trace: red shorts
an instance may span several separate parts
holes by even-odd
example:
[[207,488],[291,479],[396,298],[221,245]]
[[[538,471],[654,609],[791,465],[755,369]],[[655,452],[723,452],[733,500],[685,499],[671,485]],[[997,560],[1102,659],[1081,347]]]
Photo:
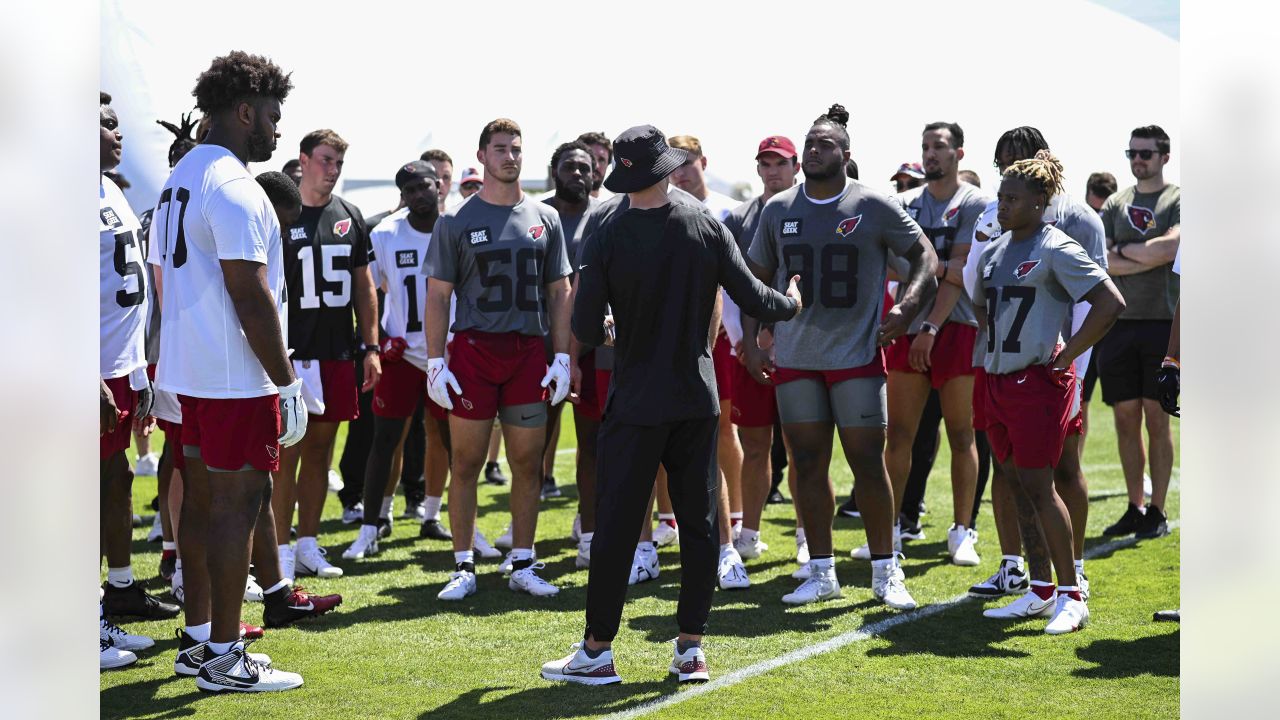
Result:
[[181,445],[199,447],[201,460],[211,469],[226,471],[238,471],[248,466],[261,471],[278,472],[280,447],[277,441],[282,427],[278,395],[268,395],[250,398],[210,399],[178,395],[184,421],[181,427]]
[[131,389],[128,375],[104,380],[114,399],[117,409],[117,425],[115,431],[100,435],[100,460],[105,460],[117,453],[127,450],[131,444],[134,413],[137,401],[137,392]]
[[186,465],[185,460],[185,456],[182,451],[182,425],[157,418],[157,428],[165,434],[168,447],[167,452],[172,454],[174,461],[174,467],[179,470],[185,470]]
[[604,370],[598,369],[595,371],[596,383],[596,395],[599,412],[602,418],[607,403],[612,374],[612,370]]
[[716,339],[713,349],[712,356],[715,376],[717,383],[719,401],[723,403],[732,399],[733,370],[738,361],[731,353],[731,346],[725,334],[719,334]]
[[428,408],[435,407],[443,410],[430,399],[427,393],[427,378],[426,373],[408,361],[401,360],[392,362],[385,362],[382,366],[382,376],[375,388],[372,405],[373,414],[378,417],[401,419],[412,417],[421,401],[425,400]]
[[[949,322],[942,327],[935,340],[930,356],[930,367],[926,373],[933,389],[940,389],[950,380],[956,377],[973,375],[973,352],[977,329],[966,324]],[[906,335],[895,340],[887,350],[887,370],[894,372],[917,373],[909,364],[909,349],[916,335]]]
[[[595,366],[595,351],[589,351],[579,358],[578,365],[581,375],[579,401],[574,407],[575,416],[598,422],[602,420],[603,399],[597,397],[600,393]],[[607,385],[604,385],[605,390],[607,393]]]
[[733,375],[732,395],[733,399],[731,412],[732,422],[740,427],[772,427],[777,418],[777,407],[775,391],[773,384],[760,384],[753,379],[745,366],[735,360]]
[[987,374],[985,379],[987,434],[993,454],[1003,464],[1012,453],[1016,467],[1039,468],[1057,465],[1062,453],[1063,444],[1074,414],[1073,402],[1076,392],[1074,370],[1064,374],[1068,380],[1065,388],[1052,381],[1047,366],[1033,365],[1023,370],[1006,374]]
[[325,410],[323,414],[309,416],[309,422],[338,422],[354,420],[359,417],[359,388],[357,387],[356,362],[351,360],[320,360],[320,374]]
[[1069,421],[1067,434],[1068,436],[1072,435],[1083,436],[1084,432],[1083,418],[1083,414],[1081,411]]
[[453,395],[453,414],[461,418],[475,420],[492,420],[500,407],[532,404],[546,401],[549,393],[540,385],[548,367],[545,361],[543,338],[512,333],[489,333],[467,330],[455,334],[449,366],[463,392],[461,396]]
[[800,370],[777,368],[772,375],[775,386],[801,379],[813,379],[823,383],[827,388],[849,379],[881,376],[885,376],[885,354],[882,348],[877,348],[874,359],[865,365],[859,367],[836,370]]
[[984,367],[974,367],[973,407],[973,427],[975,431],[985,431],[988,424],[985,404],[986,390],[986,373]]

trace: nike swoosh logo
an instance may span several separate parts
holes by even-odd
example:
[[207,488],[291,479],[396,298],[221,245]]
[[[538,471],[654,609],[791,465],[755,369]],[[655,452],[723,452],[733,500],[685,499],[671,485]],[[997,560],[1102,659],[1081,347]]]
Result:
[[870,414],[865,414],[861,415],[861,419],[866,419],[879,416],[879,413],[872,413]]
[[291,609],[297,610],[312,611],[315,607],[313,602],[309,602],[304,606],[290,606]]
[[1022,377],[1016,381],[1017,383],[1018,384],[1024,384],[1027,378],[1024,376]]
[[522,415],[521,418],[523,420],[528,420],[537,417],[537,414],[530,416],[526,416]]

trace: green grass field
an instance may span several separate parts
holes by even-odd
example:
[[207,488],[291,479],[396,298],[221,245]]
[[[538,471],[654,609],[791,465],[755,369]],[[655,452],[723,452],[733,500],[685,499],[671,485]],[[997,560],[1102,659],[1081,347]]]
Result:
[[[1124,512],[1125,500],[1109,411],[1097,402],[1085,460],[1092,501],[1087,572],[1092,583],[1091,622],[1081,633],[1053,638],[1042,633],[1044,620],[1010,623],[983,618],[978,600],[949,603],[993,571],[999,553],[988,502],[979,523],[981,567],[961,568],[947,563],[945,537],[951,507],[945,442],[929,484],[926,540],[907,544],[906,583],[922,608],[901,618],[872,599],[869,563],[848,559],[848,551],[865,541],[860,520],[836,521],[837,568],[845,597],[832,602],[788,609],[778,598],[794,588],[794,524],[791,505],[768,506],[763,531],[771,550],[748,566],[753,584],[750,590],[717,594],[705,646],[714,682],[680,689],[668,676],[678,581],[678,554],[672,547],[661,550],[662,574],[657,581],[632,588],[614,651],[624,684],[605,688],[553,685],[538,677],[540,663],[562,656],[582,633],[587,572],[573,569],[575,550],[568,538],[577,500],[572,490],[542,505],[537,552],[548,564],[543,576],[561,587],[559,597],[541,599],[510,592],[492,560],[480,565],[479,593],[458,604],[435,599],[453,565],[449,546],[418,540],[416,523],[400,521],[378,557],[357,563],[339,559],[357,530],[339,523],[341,506],[330,494],[320,539],[347,576],[334,580],[303,579],[310,590],[342,593],[345,604],[327,616],[269,632],[253,649],[269,653],[279,667],[304,674],[305,686],[289,693],[211,697],[172,673],[176,621],[125,623],[126,629],[158,638],[133,667],[101,674],[101,716],[111,718],[500,718],[528,720],[646,714],[684,718],[983,717],[1171,718],[1179,713],[1179,632],[1177,624],[1153,623],[1152,611],[1179,606],[1179,532],[1155,541],[1106,545],[1100,530]],[[479,527],[492,539],[506,524],[507,490],[481,485]],[[156,577],[160,546],[145,543],[146,529],[137,529],[133,567],[154,593],[167,589]],[[572,482],[572,417],[567,414],[555,472],[563,488]],[[840,647],[761,672],[757,665],[833,638]],[[142,514],[155,493],[154,477],[135,481],[135,505]],[[841,461],[831,468],[842,501],[853,479]],[[1173,520],[1180,516],[1177,469],[1167,511]],[[245,604],[245,620],[260,622],[261,605]]]

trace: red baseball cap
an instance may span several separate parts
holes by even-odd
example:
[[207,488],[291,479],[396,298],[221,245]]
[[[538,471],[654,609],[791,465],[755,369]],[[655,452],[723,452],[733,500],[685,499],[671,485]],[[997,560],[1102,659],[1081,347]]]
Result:
[[477,169],[469,167],[462,172],[459,183],[459,186],[471,183],[479,184],[483,185],[483,176]]
[[797,156],[796,150],[792,141],[784,136],[775,135],[764,138],[759,144],[756,159],[765,153],[774,153],[784,158],[793,158]]

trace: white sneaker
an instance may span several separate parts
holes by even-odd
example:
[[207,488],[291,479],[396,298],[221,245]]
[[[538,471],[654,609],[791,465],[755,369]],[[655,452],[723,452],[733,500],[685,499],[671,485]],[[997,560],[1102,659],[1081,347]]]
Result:
[[209,652],[196,677],[196,685],[200,690],[212,692],[230,691],[241,692],[271,692],[288,690],[303,686],[303,679],[299,674],[284,671],[260,664],[246,653],[241,643],[236,643],[231,651],[223,655],[213,655]]
[[759,533],[752,541],[744,540],[741,535],[735,537],[733,545],[743,559],[758,559],[763,553],[767,551],[769,546],[761,540]]
[[[295,549],[293,545],[284,545],[280,547],[278,558],[282,580],[283,579],[291,581],[296,579]],[[179,576],[176,574],[175,579]]]
[[295,566],[300,574],[309,574],[324,578],[337,578],[343,575],[342,569],[329,563],[326,558],[327,552],[326,548],[316,547],[310,549],[302,547],[295,549]]
[[160,458],[158,454],[154,453],[139,456],[135,465],[134,473],[136,476],[149,477],[156,476],[158,472]]
[[679,682],[704,682],[710,679],[706,658],[701,646],[694,646],[687,649],[683,654],[678,651],[678,641],[676,641],[673,659],[669,670],[671,674],[677,675]]
[[1019,619],[1051,615],[1055,606],[1053,600],[1043,600],[1033,592],[1028,591],[1007,605],[1002,607],[986,609],[983,613],[984,617],[999,619]]
[[256,582],[256,578],[252,575],[247,575],[246,586],[244,597],[244,602],[264,602],[264,589]]
[[1046,626],[1045,633],[1052,635],[1065,634],[1079,630],[1086,625],[1089,619],[1089,612],[1087,604],[1081,600],[1077,600],[1065,594],[1058,594],[1052,617]]
[[612,651],[609,649],[602,651],[598,657],[593,659],[587,656],[580,643],[574,643],[570,654],[563,658],[543,664],[540,673],[542,678],[553,681],[562,681],[588,685],[604,685],[620,683],[621,679],[614,666]]
[[362,525],[356,539],[343,553],[342,558],[349,560],[358,560],[378,554],[379,550],[378,541],[378,530],[376,526]]
[[536,562],[528,567],[513,572],[509,580],[509,588],[512,590],[525,592],[538,597],[553,596],[559,593],[559,588],[548,583],[536,574],[537,570],[545,568],[545,563]]
[[744,589],[750,587],[750,580],[741,557],[736,549],[730,547],[730,549],[721,553],[718,568],[718,579],[720,590]]
[[796,561],[799,566],[791,575],[794,579],[807,580],[811,576],[810,557],[809,549],[806,541],[802,542],[797,539],[796,557]]
[[493,542],[493,546],[499,549],[506,550],[511,550],[513,546],[512,527],[509,522],[502,534],[497,537]]
[[341,474],[336,470],[331,468],[328,472],[328,491],[336,494],[344,488],[345,484]]
[[820,570],[811,561],[807,566],[807,576],[802,584],[794,591],[782,597],[782,602],[791,605],[800,605],[842,597],[842,591],[835,572],[834,564],[824,572]]
[[978,536],[977,532],[971,528],[960,528],[953,524],[948,531],[948,548],[952,563],[959,566],[975,566],[980,564],[980,559],[975,546]]
[[450,574],[450,579],[443,589],[437,595],[438,599],[449,601],[459,600],[476,593],[477,589],[476,577],[475,573],[464,570],[459,570]]
[[581,514],[576,514],[571,530],[570,539],[575,543],[580,541],[581,537]]
[[904,581],[905,576],[899,564],[899,560],[896,556],[888,564],[877,567],[873,564],[872,583],[873,595],[891,608],[899,610],[912,610],[917,607],[917,603],[907,590]]
[[113,648],[124,651],[140,650],[152,647],[155,643],[152,638],[140,635],[134,635],[115,625],[104,617],[100,621],[100,640],[109,641]]
[[1086,575],[1082,571],[1077,571],[1076,574],[1078,587],[1079,587],[1082,598],[1086,603],[1090,598],[1090,584]]
[[162,521],[160,512],[157,512],[154,517],[152,526],[148,533],[147,540],[148,543],[158,542],[163,540],[163,534]]
[[580,538],[577,540],[578,546],[577,556],[575,560],[575,567],[581,569],[586,569],[590,567],[591,551],[591,540]]
[[1026,592],[1030,586],[1024,566],[1019,565],[1017,561],[1002,558],[1000,567],[993,575],[983,582],[977,583],[970,587],[968,593],[971,597],[984,598],[991,598]]
[[[513,565],[514,561],[512,552],[508,552],[499,567],[499,570],[502,575],[507,576],[511,575],[513,571]],[[536,551],[531,558],[536,559]]]
[[679,535],[678,528],[670,525],[663,521],[659,521],[653,531],[653,542],[659,547],[663,547],[675,543],[678,539]]
[[100,636],[100,670],[120,668],[135,663],[138,658],[134,652],[114,647],[110,638]]
[[171,582],[171,593],[179,604],[183,604],[185,600],[184,586],[183,581],[183,573],[181,569],[176,569]]
[[353,505],[349,507],[344,507],[342,515],[341,522],[345,525],[362,524],[364,515],[364,508],[363,503],[358,501]]
[[658,553],[652,545],[645,543],[636,548],[628,581],[628,585],[634,585],[656,579],[659,575],[660,570]]
[[[869,543],[866,543],[851,552],[851,558],[859,560],[871,560],[871,553],[869,547]],[[902,554],[902,538],[899,527],[895,524],[893,534],[893,551],[898,554]]]
[[476,528],[473,537],[473,550],[481,555],[480,557],[486,559],[494,559],[502,556],[502,552],[492,546],[484,535]]

